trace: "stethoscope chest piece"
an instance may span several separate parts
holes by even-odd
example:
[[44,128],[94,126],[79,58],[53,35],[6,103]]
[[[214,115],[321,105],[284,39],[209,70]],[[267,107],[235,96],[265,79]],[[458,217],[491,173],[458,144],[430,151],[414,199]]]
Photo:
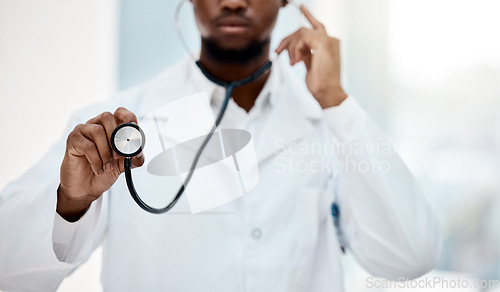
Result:
[[127,157],[133,157],[137,155],[144,149],[145,141],[145,136],[142,130],[138,125],[131,123],[125,123],[115,128],[111,136],[111,145],[114,151],[118,153],[120,156]]

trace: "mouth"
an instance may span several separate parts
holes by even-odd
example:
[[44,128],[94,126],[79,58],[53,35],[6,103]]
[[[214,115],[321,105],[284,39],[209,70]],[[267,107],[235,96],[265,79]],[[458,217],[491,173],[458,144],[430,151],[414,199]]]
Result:
[[225,16],[216,21],[216,27],[221,31],[224,33],[231,34],[239,34],[244,32],[248,30],[250,25],[248,21],[242,17],[234,16]]

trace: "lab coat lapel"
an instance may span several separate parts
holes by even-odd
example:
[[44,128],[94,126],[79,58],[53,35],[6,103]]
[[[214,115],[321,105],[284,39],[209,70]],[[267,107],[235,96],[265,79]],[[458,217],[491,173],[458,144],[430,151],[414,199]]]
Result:
[[259,163],[273,156],[283,147],[293,142],[298,140],[314,130],[318,122],[321,118],[321,109],[320,107],[306,88],[291,72],[287,72],[281,65],[280,72],[280,85],[274,90],[273,103],[269,118],[266,123],[256,134],[256,150]]

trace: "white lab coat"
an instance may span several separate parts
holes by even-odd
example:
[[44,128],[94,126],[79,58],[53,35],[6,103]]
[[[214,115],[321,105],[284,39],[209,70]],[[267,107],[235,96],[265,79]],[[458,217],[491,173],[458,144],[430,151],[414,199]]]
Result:
[[[102,279],[105,291],[284,291],[343,291],[341,260],[342,254],[331,214],[331,204],[336,201],[341,210],[340,224],[346,247],[364,268],[373,275],[393,279],[404,277],[414,278],[423,275],[434,267],[440,255],[441,237],[437,219],[426,202],[415,180],[396,153],[372,149],[374,145],[388,145],[388,141],[351,96],[339,106],[322,110],[308,91],[303,81],[296,78],[285,64],[274,65],[270,79],[248,116],[232,102],[221,126],[245,128],[250,131],[255,142],[261,180],[251,192],[209,214],[188,215],[182,201],[172,214],[152,215],[141,210],[130,197],[123,176],[89,210],[77,223],[67,223],[55,211],[59,172],[67,135],[75,126],[104,111],[112,111],[122,105],[141,117],[172,100],[204,90],[211,94],[214,86],[206,81],[188,58],[174,65],[152,80],[118,95],[107,102],[86,108],[75,114],[61,140],[28,172],[5,188],[0,194],[0,291],[55,291],[62,279],[87,260],[98,245],[104,244],[104,262]],[[164,196],[165,204],[176,189],[147,183],[147,173],[134,170],[134,179],[140,194]],[[345,146],[364,145],[365,149],[351,148],[353,153],[312,150],[308,145],[325,145],[331,142]],[[384,171],[366,170],[366,162],[384,162]],[[321,167],[321,161],[338,165],[343,165],[344,172]]]

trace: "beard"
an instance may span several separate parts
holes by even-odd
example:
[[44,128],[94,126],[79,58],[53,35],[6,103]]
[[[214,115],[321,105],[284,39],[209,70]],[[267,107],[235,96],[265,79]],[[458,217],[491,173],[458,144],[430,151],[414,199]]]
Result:
[[214,39],[208,38],[202,38],[202,44],[206,50],[207,54],[211,59],[221,63],[229,64],[233,64],[244,65],[249,64],[261,57],[270,41],[270,39],[268,38],[261,41],[256,41],[252,42],[245,47],[240,49],[226,49],[221,47]]

